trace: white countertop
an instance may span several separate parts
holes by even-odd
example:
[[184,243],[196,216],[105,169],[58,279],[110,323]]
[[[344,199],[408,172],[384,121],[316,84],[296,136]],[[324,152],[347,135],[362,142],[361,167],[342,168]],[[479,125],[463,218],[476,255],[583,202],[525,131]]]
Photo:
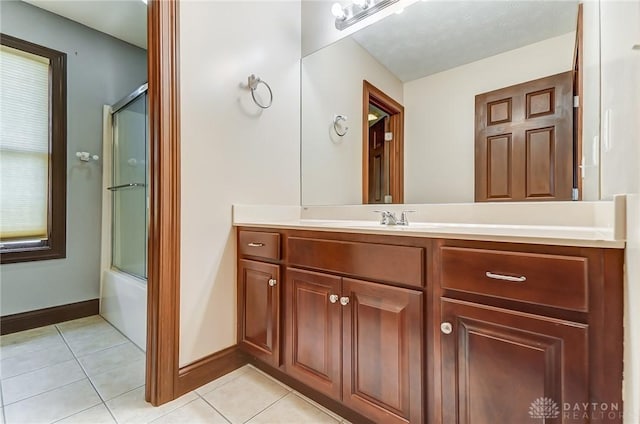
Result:
[[[433,212],[432,206],[418,207],[415,220],[407,226],[389,225],[381,225],[372,214],[370,206],[345,206],[342,210],[333,208],[332,213],[293,206],[234,205],[232,225],[261,228],[288,229],[403,236],[490,241],[592,247],[625,248],[624,228],[619,221],[624,219],[624,213],[618,210],[625,205],[615,205],[611,204],[610,222],[595,219],[591,221],[577,218],[573,220],[579,225],[566,225],[566,216],[555,222],[550,217],[548,225],[544,225],[539,218],[535,224],[494,223],[488,217],[479,217],[478,223],[458,222],[429,222],[419,219],[428,212]],[[364,217],[368,219],[333,219],[337,216]],[[526,214],[529,206],[519,206],[518,213]],[[455,221],[456,216],[453,208],[449,221]],[[587,209],[591,206],[585,204],[582,208]],[[597,204],[597,208],[602,208],[603,204]],[[457,205],[455,211],[461,208]]]

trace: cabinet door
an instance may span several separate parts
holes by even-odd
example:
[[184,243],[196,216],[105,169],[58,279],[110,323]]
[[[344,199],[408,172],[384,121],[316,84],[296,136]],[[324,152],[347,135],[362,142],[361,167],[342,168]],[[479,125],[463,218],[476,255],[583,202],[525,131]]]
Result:
[[251,354],[274,366],[279,366],[279,359],[280,297],[280,269],[279,265],[265,263],[247,260],[240,260],[238,280],[239,318],[239,344],[242,349]]
[[341,278],[330,275],[288,268],[286,286],[286,315],[285,320],[287,344],[285,362],[286,372],[302,382],[336,399],[340,399],[341,377],[341,306],[338,300],[340,294]]
[[397,423],[408,423],[417,424],[423,422],[423,362],[422,349],[423,297],[422,292],[344,278],[342,303],[347,303],[343,308],[343,403],[376,422],[392,424]]
[[581,423],[589,420],[563,411],[563,406],[588,403],[588,329],[587,325],[444,298],[441,302],[442,323],[437,323],[441,341],[442,363],[442,405],[443,423],[522,423],[532,421],[551,423]]

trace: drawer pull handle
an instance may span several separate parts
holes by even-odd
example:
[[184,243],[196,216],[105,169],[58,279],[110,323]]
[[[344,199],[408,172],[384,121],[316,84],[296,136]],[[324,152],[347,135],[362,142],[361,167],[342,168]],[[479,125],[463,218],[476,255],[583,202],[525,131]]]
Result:
[[341,305],[344,306],[348,305],[350,300],[349,301],[349,297],[341,297],[340,300]]
[[331,294],[329,297],[329,299],[330,303],[334,303],[334,304],[339,300],[339,296],[336,294]]
[[485,275],[490,278],[500,280],[512,282],[518,282],[518,283],[527,281],[525,276],[521,276],[517,277],[499,274],[497,274],[487,271]]
[[262,247],[265,245],[262,243],[251,242],[247,244],[249,245],[247,246],[252,247]]
[[451,334],[453,330],[453,327],[451,323],[447,322],[443,322],[440,327],[443,334]]
[[270,287],[274,287],[277,283],[278,282],[274,279],[270,279],[268,282],[268,283]]

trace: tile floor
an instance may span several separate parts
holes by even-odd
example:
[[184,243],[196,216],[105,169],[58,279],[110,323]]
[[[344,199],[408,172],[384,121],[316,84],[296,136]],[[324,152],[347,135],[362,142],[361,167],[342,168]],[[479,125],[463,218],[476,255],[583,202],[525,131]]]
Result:
[[0,337],[0,424],[65,423],[151,423],[158,424],[181,423],[232,423],[269,424],[346,423],[343,419],[249,365],[224,376],[160,407],[153,407],[144,401],[145,354],[101,317],[93,316]]

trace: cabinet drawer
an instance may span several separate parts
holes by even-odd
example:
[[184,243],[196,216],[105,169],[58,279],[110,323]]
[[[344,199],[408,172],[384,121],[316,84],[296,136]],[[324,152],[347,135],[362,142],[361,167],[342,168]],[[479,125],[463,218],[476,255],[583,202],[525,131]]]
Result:
[[267,258],[269,259],[280,260],[280,234],[276,233],[240,230],[238,239],[240,255]]
[[312,268],[375,280],[380,280],[422,287],[424,280],[424,248],[403,246],[304,238],[290,237],[287,242],[288,261],[292,265]]
[[566,309],[586,312],[588,308],[588,274],[587,258],[570,256],[452,247],[441,247],[442,268],[440,284],[443,288]]

